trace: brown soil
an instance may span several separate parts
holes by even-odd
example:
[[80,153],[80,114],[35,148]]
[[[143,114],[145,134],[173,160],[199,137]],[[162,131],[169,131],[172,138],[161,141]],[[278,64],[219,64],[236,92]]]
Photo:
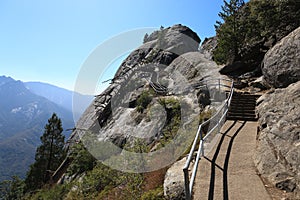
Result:
[[150,190],[152,190],[162,185],[163,185],[164,179],[166,173],[168,168],[166,167],[164,168],[156,171],[150,172],[148,172],[144,174],[144,179],[143,190],[146,192]]

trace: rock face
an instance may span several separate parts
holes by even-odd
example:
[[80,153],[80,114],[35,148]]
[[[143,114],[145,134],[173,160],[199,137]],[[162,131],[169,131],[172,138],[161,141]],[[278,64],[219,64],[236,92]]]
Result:
[[174,72],[175,70],[179,72],[184,76],[187,80],[196,82],[204,78],[209,76],[213,77],[218,78],[221,76],[218,72],[219,68],[217,64],[214,62],[204,57],[206,56],[199,52],[188,52],[175,59],[166,69],[167,72],[170,73]]
[[292,192],[291,196],[296,199],[300,199],[300,121],[300,81],[296,82],[285,89],[276,89],[273,93],[264,95],[258,100],[259,126],[260,131],[258,135],[257,148],[255,159],[255,163],[260,174],[275,186],[280,189],[284,190],[287,192]]
[[[96,97],[94,101],[85,112],[77,124],[77,126],[88,129],[98,123],[104,124],[111,113],[110,107],[112,106],[112,98],[118,94],[119,96],[124,95],[121,91],[124,91],[129,80],[135,78],[136,74],[140,71],[146,70],[144,73],[147,77],[147,70],[150,74],[156,70],[154,65],[159,65],[163,68],[170,64],[177,57],[187,52],[197,51],[199,45],[200,39],[195,32],[185,26],[180,25],[176,25],[159,31],[156,31],[150,35],[144,44],[136,50],[131,53],[123,62],[116,73],[115,76],[110,85],[106,90]],[[140,86],[146,85],[144,81],[138,85]],[[131,88],[130,90],[135,90],[139,88],[136,85],[135,88]],[[151,75],[150,79],[156,79],[158,78]],[[76,131],[73,135],[77,134],[81,131]],[[123,103],[127,102],[125,99]],[[119,102],[114,101],[115,104]]]
[[267,83],[276,88],[286,87],[290,84],[296,82],[300,80],[300,26],[299,28],[290,33],[289,35],[284,38],[271,49],[267,52],[264,58],[263,63],[262,71],[265,79]]
[[197,42],[199,44],[201,41],[197,34],[187,27],[180,24],[178,24],[171,27],[169,27],[165,29],[161,28],[161,29],[162,30],[153,32],[152,34],[145,39],[144,43],[146,43],[159,39],[161,36],[161,31],[165,31],[164,33],[168,41],[174,40],[176,38],[177,42],[183,43],[181,42],[183,41],[179,39],[181,36],[175,33],[180,33],[185,35],[191,38]]
[[[203,55],[197,52],[200,40],[196,33],[195,33],[187,27],[181,25],[177,25],[152,33],[141,47],[130,54],[121,65],[116,74],[111,84],[103,93],[96,97],[94,101],[86,111],[76,125],[84,130],[93,129],[100,125],[101,131],[108,139],[117,135],[123,135],[117,140],[118,144],[122,144],[128,138],[128,134],[116,134],[121,131],[129,133],[141,126],[144,131],[140,132],[145,134],[153,132],[151,137],[149,143],[153,142],[154,138],[157,137],[157,131],[151,125],[155,121],[150,122],[145,119],[137,122],[139,124],[132,124],[127,130],[123,125],[131,123],[137,116],[133,114],[135,101],[140,95],[142,90],[147,90],[149,87],[148,81],[164,83],[170,92],[175,94],[181,91],[180,86],[190,84],[198,81],[211,74],[208,73],[217,72],[217,65],[213,62],[205,59]],[[117,124],[113,124],[114,121],[120,120],[120,117],[126,119]],[[81,130],[77,130],[73,135],[80,134]],[[157,101],[152,101],[154,107]],[[173,74],[179,72],[180,76]],[[111,118],[112,113],[116,118]],[[145,78],[138,79],[139,76]]]
[[[209,92],[196,86],[201,80],[215,78],[219,78],[218,67],[216,63],[208,59],[202,54],[198,52],[200,40],[196,33],[195,33],[187,27],[180,25],[175,26],[154,32],[144,39],[144,44],[128,56],[121,65],[114,77],[109,87],[101,94],[96,97],[94,101],[85,112],[77,123],[76,130],[71,137],[85,136],[88,133],[92,132],[94,141],[104,142],[108,141],[119,148],[112,156],[117,156],[126,153],[125,147],[132,147],[137,139],[140,140],[150,148],[151,155],[161,152],[159,148],[160,140],[165,140],[165,135],[172,131],[176,138],[183,138],[184,142],[190,144],[193,138],[188,135],[193,134],[197,130],[199,114],[209,102]],[[178,199],[182,194],[182,180],[180,177],[184,175],[181,168],[180,173],[172,174],[175,176],[173,182],[180,179],[177,187],[168,187],[166,195]],[[178,157],[171,163],[167,160],[175,154],[168,155],[164,154],[160,154],[159,163],[163,167],[168,166],[176,161]],[[189,131],[181,132],[174,131],[174,123],[178,123],[174,117],[180,113],[180,129],[192,127]],[[158,160],[155,165],[151,166],[147,163],[142,167],[146,170],[142,172],[156,170]],[[124,164],[120,167],[126,167]],[[148,162],[149,159],[144,159]],[[180,110],[176,112],[179,107]]]

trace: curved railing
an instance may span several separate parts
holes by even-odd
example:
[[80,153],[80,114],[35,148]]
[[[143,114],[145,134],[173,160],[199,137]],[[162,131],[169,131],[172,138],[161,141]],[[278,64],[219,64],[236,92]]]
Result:
[[168,88],[158,83],[155,83],[151,81],[149,81],[149,84],[154,91],[159,94],[167,94],[168,92]]
[[[226,99],[216,113],[210,118],[199,125],[197,132],[195,137],[185,165],[183,169],[184,174],[186,199],[191,200],[192,196],[192,191],[195,178],[197,173],[200,157],[204,155],[204,145],[206,141],[212,134],[217,128],[217,133],[219,133],[221,128],[224,123],[227,112],[230,105],[233,93],[233,80],[223,79],[211,79],[202,81],[194,86],[198,88],[205,87],[209,88],[210,87],[216,87],[220,92],[222,86],[230,90]],[[196,153],[196,158],[195,163],[192,169],[191,177],[190,178],[189,171],[190,164],[193,158],[194,153]],[[203,129],[209,125],[209,129],[204,131],[207,132],[203,138],[204,129]],[[197,144],[198,146],[199,144],[198,151],[196,151]],[[221,82],[226,82],[230,84],[224,84]]]

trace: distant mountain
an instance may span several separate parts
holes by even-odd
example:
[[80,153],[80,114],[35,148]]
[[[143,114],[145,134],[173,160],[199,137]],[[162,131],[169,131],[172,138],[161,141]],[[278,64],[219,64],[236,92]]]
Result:
[[[35,94],[28,89],[23,82],[15,80],[9,77],[0,76],[0,180],[8,179],[13,175],[19,175],[23,177],[28,169],[28,167],[34,160],[35,151],[40,142],[40,137],[43,133],[45,124],[54,111],[62,120],[63,129],[73,128],[74,124],[72,112],[39,95]],[[71,133],[65,132],[63,133],[67,136]],[[53,90],[53,99],[55,94]]]
[[[30,90],[33,93],[46,98],[49,100],[66,109],[73,112],[75,115],[73,116],[81,116],[81,115],[93,100],[94,96],[88,95],[84,95],[52,85],[46,83],[38,82],[26,82],[24,83],[26,87],[26,88]],[[76,98],[76,105],[73,106],[73,99]],[[79,119],[75,119],[76,122]]]

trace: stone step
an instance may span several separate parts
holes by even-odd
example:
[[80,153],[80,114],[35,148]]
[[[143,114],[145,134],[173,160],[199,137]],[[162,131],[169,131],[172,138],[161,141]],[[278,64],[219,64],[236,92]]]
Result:
[[248,95],[233,95],[233,98],[240,99],[257,99],[257,97],[256,96]]
[[262,95],[249,94],[235,93],[233,94],[234,98],[235,96],[242,97],[253,97],[258,98]]
[[233,105],[235,106],[230,106],[229,110],[244,110],[255,111],[255,106],[249,106],[241,107],[243,106]]
[[255,111],[239,111],[241,110],[237,111],[230,111],[229,109],[228,114],[229,115],[239,114],[242,115],[256,115]]
[[256,121],[259,119],[256,117],[252,117],[238,116],[227,116],[226,119],[228,120],[232,120],[247,121]]
[[240,109],[244,108],[248,108],[255,109],[256,105],[250,104],[238,104],[234,103],[229,105],[231,106],[229,107],[234,108],[242,108]]
[[259,95],[244,94],[236,93],[235,93],[232,98],[231,104],[227,114],[226,120],[236,120],[253,121],[257,121],[257,117],[255,111],[256,105],[256,101],[259,96]]
[[250,102],[256,104],[256,100],[248,99],[232,99],[231,103],[232,102]]
[[256,101],[248,100],[240,100],[232,99],[231,103],[244,104],[244,103],[247,104],[251,104],[256,105]]
[[251,117],[256,118],[256,114],[246,113],[228,113],[227,117],[228,116],[233,117],[240,117],[238,116],[245,117]]

